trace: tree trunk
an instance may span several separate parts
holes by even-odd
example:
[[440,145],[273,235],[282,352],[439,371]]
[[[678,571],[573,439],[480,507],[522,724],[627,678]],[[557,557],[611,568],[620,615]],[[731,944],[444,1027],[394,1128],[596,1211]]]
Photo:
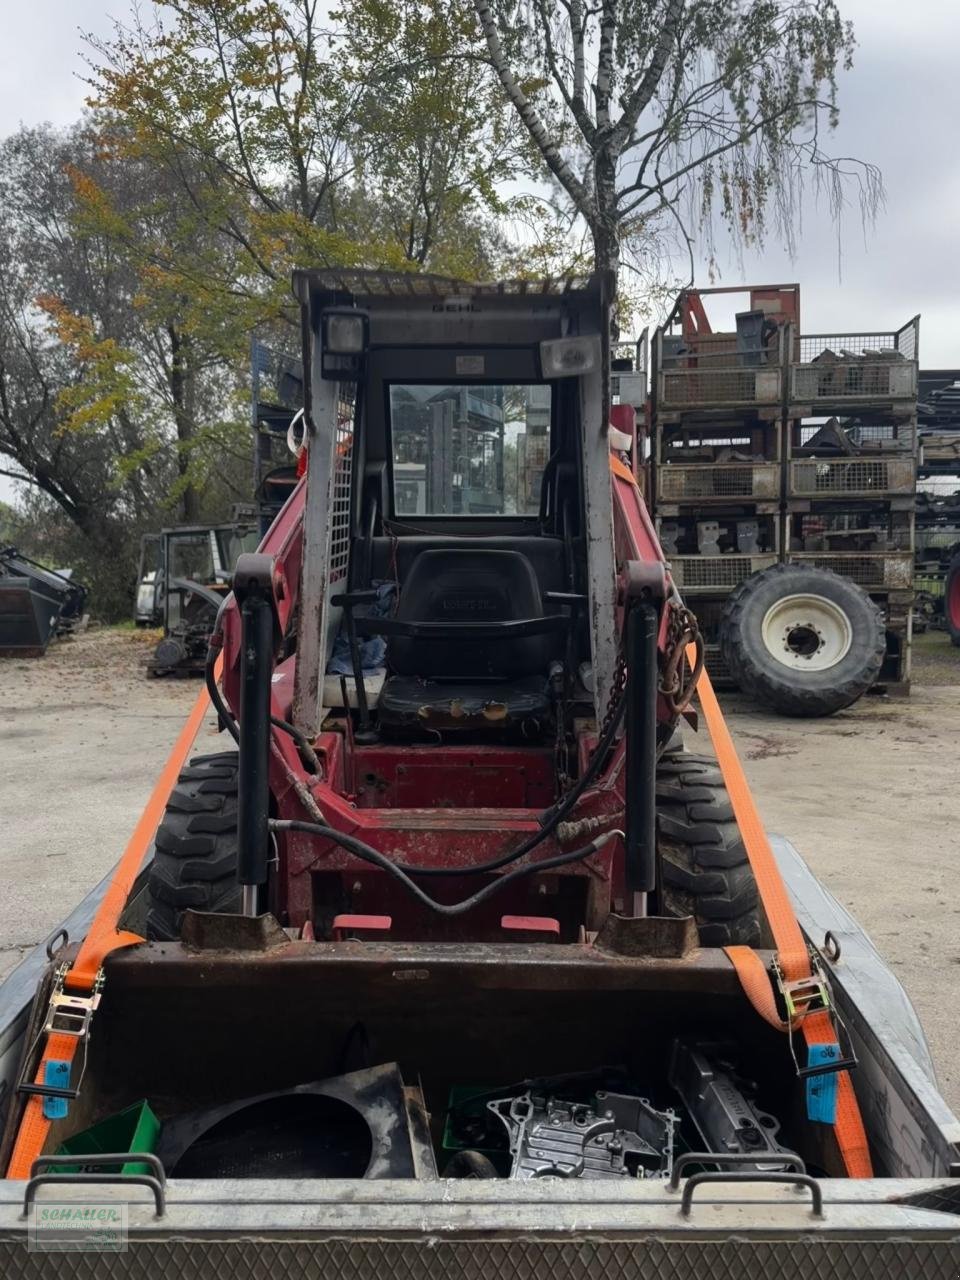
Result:
[[595,270],[612,273],[611,309],[608,326],[601,336],[602,359],[605,376],[603,386],[603,407],[604,421],[608,423],[611,400],[610,384],[613,332],[616,325],[615,308],[621,252],[616,183],[616,159],[609,149],[603,147],[597,154],[594,167],[597,215],[591,225]]
[[178,472],[183,485],[180,496],[180,514],[183,521],[188,524],[200,523],[200,494],[194,485],[187,480],[191,466],[190,447],[194,433],[195,373],[191,365],[189,339],[183,335],[175,323],[171,322],[166,326],[171,348],[170,375],[170,387],[177,438],[177,460]]

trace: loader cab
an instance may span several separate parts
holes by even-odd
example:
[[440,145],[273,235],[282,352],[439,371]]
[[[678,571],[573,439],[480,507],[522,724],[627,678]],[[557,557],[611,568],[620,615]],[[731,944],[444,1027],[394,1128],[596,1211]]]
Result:
[[[592,618],[611,617],[615,584],[608,450],[603,424],[601,334],[606,324],[609,288],[603,276],[557,288],[534,286],[513,292],[426,277],[304,272],[294,278],[304,315],[308,464],[296,695],[296,716],[307,730],[317,730],[324,712],[348,705],[358,708],[360,735],[416,743],[554,740],[578,713],[592,715],[612,680],[615,638]],[[322,681],[308,679],[314,662],[322,669]]]

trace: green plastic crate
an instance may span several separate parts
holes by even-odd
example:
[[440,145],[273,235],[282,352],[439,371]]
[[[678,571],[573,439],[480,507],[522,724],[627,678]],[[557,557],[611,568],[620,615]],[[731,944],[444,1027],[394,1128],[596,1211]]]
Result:
[[[160,1128],[160,1123],[147,1102],[143,1100],[71,1137],[60,1145],[55,1154],[79,1156],[83,1155],[154,1152]],[[141,1162],[132,1161],[121,1166],[121,1174],[151,1174],[151,1167]],[[76,1166],[56,1166],[50,1172],[77,1172]]]

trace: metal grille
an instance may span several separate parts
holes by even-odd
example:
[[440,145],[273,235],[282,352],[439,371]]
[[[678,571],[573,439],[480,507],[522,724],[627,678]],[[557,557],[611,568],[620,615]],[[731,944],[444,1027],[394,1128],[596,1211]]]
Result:
[[815,363],[794,365],[791,372],[791,397],[796,402],[860,400],[914,400],[917,392],[917,368],[915,363],[898,358],[895,353],[890,360],[876,360],[841,357],[835,360],[824,357]]
[[877,450],[912,450],[915,445],[915,433],[913,419],[906,422],[866,423],[856,423],[846,432],[854,442]]
[[791,493],[803,496],[821,494],[865,494],[912,493],[915,482],[915,470],[911,459],[867,459],[828,461],[818,459],[793,462],[791,466]]
[[[902,421],[874,422],[854,421],[845,426],[845,433],[854,445],[863,448],[865,452],[871,455],[893,453],[897,454],[912,453],[916,447],[915,419]],[[801,446],[808,446],[810,442],[823,428],[822,421],[811,423],[803,421],[795,431],[795,440]]]
[[302,1238],[190,1239],[134,1242],[122,1258],[106,1253],[28,1253],[22,1240],[0,1242],[0,1270],[5,1280],[110,1280],[122,1274],[128,1280],[292,1280],[322,1276],[326,1280],[570,1280],[744,1280],[748,1277],[776,1277],[781,1280],[955,1280],[960,1262],[960,1246],[954,1240],[924,1241],[918,1231],[905,1231],[888,1240],[871,1239],[866,1231],[822,1238],[796,1232],[776,1239],[749,1239],[740,1234],[718,1238],[658,1238],[653,1235],[613,1238],[582,1233],[563,1239],[535,1239],[525,1235],[446,1239],[435,1234],[418,1238]]
[[[779,402],[781,385],[779,369],[704,368],[705,360],[701,357],[698,367],[665,371],[660,374],[659,402],[661,407],[682,407]],[[726,355],[725,359],[728,363],[732,358]]]
[[906,360],[918,361],[919,333],[919,317],[915,317],[894,334],[896,346]]
[[799,359],[801,364],[808,364],[827,353],[839,358],[860,358],[885,351],[892,353],[897,351],[896,334],[892,331],[857,334],[823,334],[799,335]]
[[798,551],[815,552],[843,552],[876,553],[895,550],[912,551],[914,547],[912,512],[890,511],[882,508],[866,512],[824,511],[809,514],[795,513],[790,514],[790,546]]
[[349,559],[350,539],[352,478],[354,441],[354,399],[352,387],[341,386],[339,398],[336,437],[336,455],[334,471],[330,539],[330,582],[336,582],[346,577]]
[[693,611],[696,617],[699,628],[707,647],[716,647],[719,642],[719,635],[725,604],[724,599],[702,599],[697,602]]
[[749,555],[728,554],[719,556],[670,556],[670,567],[677,586],[684,591],[731,590],[751,574],[774,565],[777,561],[777,554]]
[[896,590],[911,590],[913,584],[914,558],[910,552],[895,552],[873,555],[843,554],[826,555],[799,553],[790,553],[789,562],[809,565],[830,570],[850,579],[867,589]]
[[708,464],[666,464],[658,471],[659,496],[665,500],[688,499],[719,499],[740,497],[774,499],[778,496],[779,468],[775,465]]
[[714,644],[706,644],[705,649],[705,667],[713,685],[718,688],[727,689],[736,688],[736,682],[727,664],[722,656],[719,646]]

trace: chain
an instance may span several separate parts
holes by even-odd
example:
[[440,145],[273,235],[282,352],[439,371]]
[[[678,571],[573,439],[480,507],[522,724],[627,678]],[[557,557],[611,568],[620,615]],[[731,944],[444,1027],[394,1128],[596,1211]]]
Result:
[[[703,667],[704,647],[697,620],[693,613],[682,604],[671,602],[668,606],[670,611],[659,689],[674,714],[680,714],[685,710],[692,698]],[[696,657],[693,669],[684,685],[682,674],[687,648],[692,644],[696,648]]]
[[627,672],[625,652],[622,641],[618,650],[616,665],[605,712],[598,734],[598,741],[603,739],[616,713],[622,695],[626,686]]
[[[696,618],[685,606],[672,603],[667,606],[670,610],[667,633],[667,641],[663,659],[659,689],[674,714],[680,714],[692,699],[703,664],[703,644]],[[627,683],[627,668],[625,651],[622,640],[618,650],[614,674],[604,715],[598,731],[598,742],[603,740],[615,716]],[[694,644],[698,653],[694,668],[684,686],[681,673],[687,647]]]

